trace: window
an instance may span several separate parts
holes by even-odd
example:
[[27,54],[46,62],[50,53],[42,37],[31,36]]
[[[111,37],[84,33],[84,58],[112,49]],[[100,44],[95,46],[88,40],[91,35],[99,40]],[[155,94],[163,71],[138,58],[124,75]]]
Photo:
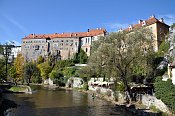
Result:
[[53,44],[55,49],[56,48],[58,47],[58,43]]
[[25,47],[26,49],[30,49],[30,45],[26,45]]
[[[82,39],[81,41],[81,45],[83,45],[84,44]],[[76,41],[76,43],[77,43],[77,42]],[[77,47],[77,44],[76,45]]]
[[72,46],[74,44],[72,43],[69,45]]
[[86,48],[86,52],[88,52],[88,48]]
[[35,50],[39,50],[39,45],[36,45],[35,48]]

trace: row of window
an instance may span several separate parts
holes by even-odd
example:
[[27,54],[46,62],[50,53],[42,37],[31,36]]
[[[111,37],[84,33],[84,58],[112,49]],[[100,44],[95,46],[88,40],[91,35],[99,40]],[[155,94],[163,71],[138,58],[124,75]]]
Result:
[[53,40],[50,42],[74,42],[74,40]]
[[[57,50],[70,50],[68,49],[73,50],[75,48],[61,48],[63,47],[59,48],[57,46]],[[31,47],[35,50],[39,50],[40,48],[40,46],[38,45]],[[26,49],[30,49],[30,46],[28,45],[25,46]],[[44,48],[44,46],[41,46],[41,48]],[[41,50],[42,52],[42,49]]]
[[23,41],[23,43],[45,43],[45,41],[43,40],[41,41],[37,40],[39,41],[36,40],[34,41]]
[[[23,43],[45,43],[45,41],[41,40],[43,41],[37,40],[33,40],[35,41],[23,41]],[[74,42],[74,40],[52,40],[49,42]]]
[[[36,45],[32,47],[33,49],[38,50],[40,49],[38,48],[44,48],[44,46],[42,46]],[[30,49],[31,48],[30,45],[26,45],[25,47],[26,49]]]
[[91,44],[92,42],[93,40],[94,42],[94,37],[90,38],[89,36],[88,38],[84,39],[81,40],[81,45],[87,44]]
[[62,46],[66,45],[64,46],[73,46],[73,43],[67,43],[63,44],[65,43],[61,43],[59,44],[53,44],[54,47]]

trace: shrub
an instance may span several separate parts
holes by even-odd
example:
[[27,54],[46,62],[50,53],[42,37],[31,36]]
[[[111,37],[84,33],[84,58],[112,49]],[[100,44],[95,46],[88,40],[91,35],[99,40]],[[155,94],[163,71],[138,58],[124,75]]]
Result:
[[168,79],[167,81],[162,81],[162,78],[160,77],[156,77],[156,80],[154,85],[155,89],[155,94],[157,98],[162,100],[171,110],[171,111],[175,112],[175,85],[173,85],[172,80]]
[[88,84],[86,82],[83,86],[83,90],[88,90]]

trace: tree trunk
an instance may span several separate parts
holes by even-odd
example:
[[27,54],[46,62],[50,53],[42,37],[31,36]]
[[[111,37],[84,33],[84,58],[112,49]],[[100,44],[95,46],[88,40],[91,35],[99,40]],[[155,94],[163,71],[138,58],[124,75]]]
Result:
[[126,99],[127,103],[131,104],[131,101],[132,93],[127,81],[125,76],[121,76],[122,78],[122,80],[125,86]]
[[14,79],[15,86],[17,86],[17,81],[18,80]]

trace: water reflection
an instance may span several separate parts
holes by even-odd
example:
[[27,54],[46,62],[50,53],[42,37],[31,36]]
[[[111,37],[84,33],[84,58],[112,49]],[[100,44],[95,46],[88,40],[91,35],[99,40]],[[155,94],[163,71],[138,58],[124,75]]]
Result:
[[103,116],[116,115],[121,116],[125,115],[125,111],[115,111],[115,113],[111,113],[114,107],[112,104],[103,100],[95,98],[94,100],[93,100],[91,95],[89,94],[82,93],[75,91],[59,89],[52,90],[48,90],[48,88],[45,88],[37,86],[36,90],[37,91],[32,94],[7,94],[6,96],[10,99],[15,101],[18,105],[17,109],[13,109],[11,113],[10,112],[10,116]]

